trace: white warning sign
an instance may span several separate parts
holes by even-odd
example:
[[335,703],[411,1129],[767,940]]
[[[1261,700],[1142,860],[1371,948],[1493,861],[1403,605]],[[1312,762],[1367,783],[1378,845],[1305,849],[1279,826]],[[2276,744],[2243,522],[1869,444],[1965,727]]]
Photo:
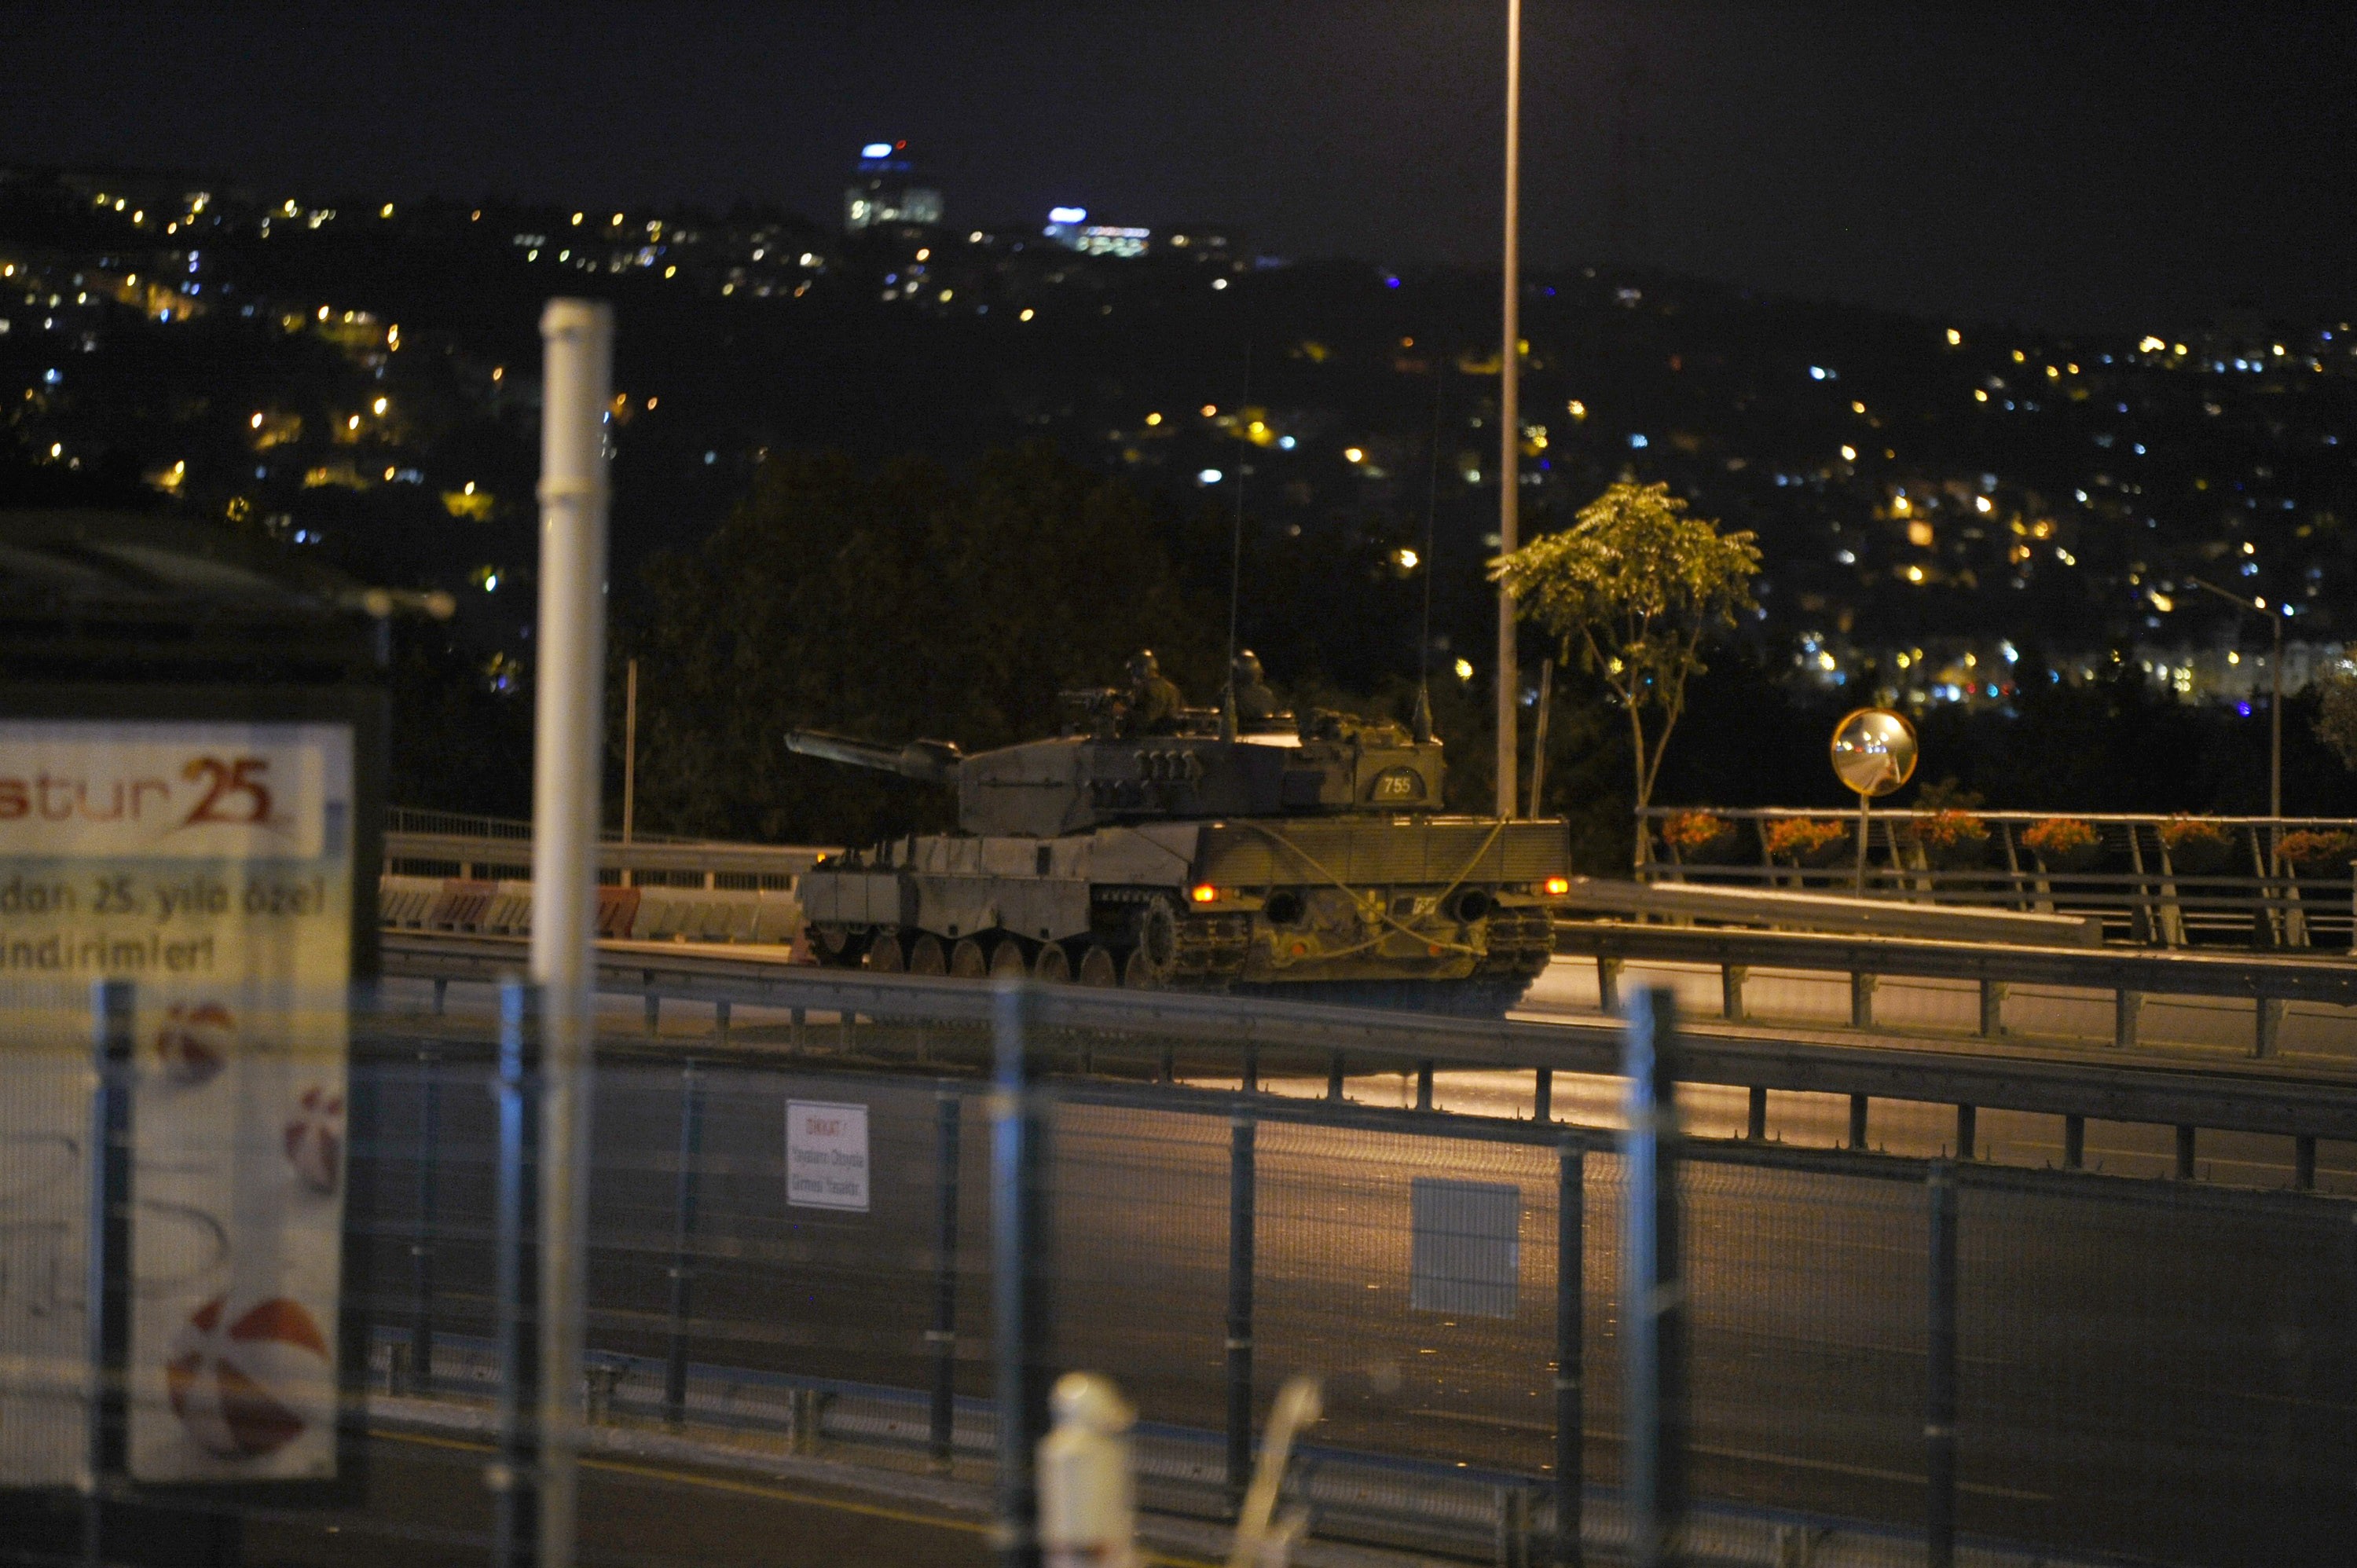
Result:
[[870,1181],[867,1106],[861,1104],[791,1101],[787,1109],[788,1196],[790,1206],[863,1212],[869,1210]]
[[124,980],[135,988],[128,1462],[135,1480],[162,1482],[312,1478],[334,1474],[353,854],[351,730],[343,725],[113,720],[0,720],[0,1002],[14,1047],[0,1063],[0,1486],[80,1482],[88,1447],[84,1411],[92,984]]

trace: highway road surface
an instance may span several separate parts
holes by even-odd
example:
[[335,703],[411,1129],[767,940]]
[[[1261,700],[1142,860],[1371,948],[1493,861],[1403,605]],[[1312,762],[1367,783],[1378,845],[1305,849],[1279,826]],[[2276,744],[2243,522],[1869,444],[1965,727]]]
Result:
[[[2357,1469],[2357,1228],[2339,1202],[2218,1209],[2173,1182],[2089,1183],[2082,1200],[1967,1188],[1963,1204],[1963,1526],[2081,1551],[2233,1563],[2330,1561],[2357,1540],[2350,1477]],[[1542,1474],[1551,1459],[1556,1161],[1552,1151],[1480,1142],[1437,1122],[1431,1136],[1264,1122],[1257,1133],[1255,1353],[1261,1398],[1296,1369],[1325,1377],[1331,1414],[1319,1441],[1353,1450]],[[1686,1178],[1697,1487],[1708,1496],[1918,1527],[1921,1516],[1926,1218],[1918,1185],[1704,1161]],[[923,1078],[717,1070],[706,1073],[691,1351],[697,1361],[917,1389],[927,1384],[939,1181],[936,1085]],[[1118,1378],[1150,1420],[1216,1431],[1222,1422],[1231,1133],[1228,1115],[1182,1110],[1065,1105],[1055,1122],[1057,1355]],[[665,1348],[677,1178],[680,1077],[668,1067],[613,1068],[600,1079],[593,1221],[591,1345],[656,1356]],[[1493,1316],[1419,1311],[1410,1302],[1410,1195],[1418,1177],[1478,1182],[1506,1192],[1515,1218],[1506,1305]],[[441,1096],[436,1256],[447,1329],[480,1331],[487,1281],[489,1106],[473,1078]],[[1584,1263],[1589,1476],[1609,1481],[1618,1462],[1617,1161],[1587,1161]],[[784,1118],[790,1097],[860,1104],[869,1112],[873,1183],[866,1213],[790,1208],[785,1201]],[[414,1084],[383,1083],[384,1141],[376,1148],[379,1313],[400,1322],[415,1214]],[[967,1394],[986,1393],[986,1215],[984,1108],[963,1083],[958,1380]],[[1527,1075],[1443,1074],[1443,1107],[1527,1115]],[[1792,1143],[1835,1144],[1846,1130],[1846,1101],[1775,1096],[1770,1130]],[[1916,1152],[1954,1134],[1949,1112],[1878,1106],[1870,1142]],[[1982,1117],[1982,1136],[2028,1164],[2059,1158],[2056,1119]],[[1618,1085],[1603,1079],[1559,1080],[1556,1113],[1609,1126]],[[2142,1131],[2091,1127],[2090,1159],[2126,1168],[2154,1158]],[[2203,1155],[2278,1186],[2272,1150],[2214,1136]],[[1739,1096],[1690,1096],[1697,1132],[1735,1131]],[[1353,1098],[1396,1104],[1399,1077],[1353,1079]]]

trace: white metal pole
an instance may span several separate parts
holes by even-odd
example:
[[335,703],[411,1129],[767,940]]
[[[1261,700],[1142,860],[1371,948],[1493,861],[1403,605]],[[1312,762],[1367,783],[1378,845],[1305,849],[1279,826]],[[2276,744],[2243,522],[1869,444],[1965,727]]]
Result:
[[[1519,169],[1522,0],[1507,0],[1507,27],[1502,328],[1501,368],[1500,553],[1513,552],[1519,545]],[[1516,815],[1518,788],[1516,618],[1513,594],[1500,585],[1496,682],[1496,811],[1501,819]]]
[[608,496],[603,428],[610,386],[613,325],[610,306],[584,299],[554,299],[544,311],[544,413],[535,751],[532,978],[542,990],[541,1256],[541,1478],[540,1562],[544,1568],[569,1568],[574,1560],[585,1309],[586,1219],[594,1009],[593,950],[599,811]]
[[[631,658],[626,667],[625,746],[621,832],[621,842],[626,847],[633,843],[635,803],[635,764],[639,660]],[[627,866],[622,874],[623,886],[630,886],[631,877]]]

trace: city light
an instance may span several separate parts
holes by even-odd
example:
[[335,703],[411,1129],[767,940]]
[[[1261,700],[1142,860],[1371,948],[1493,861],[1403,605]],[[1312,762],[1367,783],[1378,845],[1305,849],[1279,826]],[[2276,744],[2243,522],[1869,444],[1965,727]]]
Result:
[[1840,447],[1840,455],[1845,461],[1856,461],[1857,455],[1857,448],[1848,445],[1845,445]]
[[1946,329],[1945,341],[1952,347],[1960,347],[1963,340],[1960,330],[1953,328]]
[[1206,467],[1199,471],[1196,477],[1199,485],[1205,486],[1214,485],[1221,482],[1224,477],[1221,469],[1214,467]]
[[1049,222],[1060,224],[1076,224],[1085,221],[1088,215],[1086,209],[1071,206],[1058,206],[1050,209],[1048,215]]
[[380,210],[380,219],[390,220],[394,216],[394,205],[389,202],[382,205]]
[[1362,448],[1356,446],[1345,447],[1342,454],[1347,463],[1358,464],[1363,461],[1365,454]]
[[381,396],[373,401],[371,407],[374,414],[381,416],[386,413],[389,406],[389,402],[387,398]]
[[1163,420],[1163,416],[1157,412],[1147,413],[1144,423],[1150,427],[1159,425]]
[[1028,322],[1034,319],[1036,312],[1030,307],[1026,307],[1018,313],[1018,321]]
[[1459,682],[1469,682],[1472,680],[1475,672],[1474,667],[1469,660],[1459,657],[1455,660],[1453,668],[1455,673]]
[[1417,552],[1412,548],[1402,547],[1395,552],[1394,558],[1401,568],[1405,570],[1414,570],[1419,564],[1420,558]]

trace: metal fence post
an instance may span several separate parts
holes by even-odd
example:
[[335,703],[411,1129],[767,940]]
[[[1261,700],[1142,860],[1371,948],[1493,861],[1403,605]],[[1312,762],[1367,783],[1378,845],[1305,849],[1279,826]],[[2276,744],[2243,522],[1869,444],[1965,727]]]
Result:
[[1764,1142],[1767,1135],[1768,1090],[1765,1086],[1755,1086],[1749,1087],[1747,1098],[1747,1125],[1746,1137],[1752,1142]]
[[1253,1348],[1256,1179],[1256,1126],[1249,1116],[1238,1114],[1232,1121],[1228,1298],[1225,1347],[1226,1419],[1225,1482],[1230,1509],[1239,1509],[1252,1480]]
[[992,1099],[993,1294],[997,1432],[997,1519],[993,1540],[1001,1568],[1039,1568],[1036,1449],[1047,1428],[1050,1239],[1044,1123],[1028,1081],[1026,1054],[1034,1003],[1029,983],[1011,978],[998,984],[994,1005],[996,1079]]
[[435,1329],[434,1310],[435,1275],[433,1246],[438,1203],[439,1079],[435,1052],[419,1051],[417,1058],[421,1073],[415,1228],[411,1246],[412,1273],[411,1342],[404,1393],[425,1393],[431,1388]]
[[2066,1114],[2064,1118],[2064,1135],[2063,1156],[2065,1169],[2082,1169],[2084,1164],[2085,1119],[2083,1115]]
[[539,987],[511,978],[501,986],[498,1098],[499,1135],[496,1187],[495,1334],[500,1378],[496,1399],[495,1457],[485,1478],[495,1495],[493,1568],[531,1568],[538,1560],[541,1374],[539,1219],[541,1087]]
[[1683,1512],[1684,1489],[1686,1331],[1677,1193],[1679,1139],[1675,1098],[1677,1058],[1674,993],[1657,987],[1632,995],[1626,1030],[1626,1112],[1622,1276],[1627,1435],[1622,1476],[1631,1526],[1630,1561],[1638,1568],[1660,1568],[1673,1560]]
[[1582,1540],[1584,1471],[1584,1150],[1578,1143],[1566,1142],[1559,1155],[1555,1438],[1555,1520],[1554,1560],[1558,1568],[1577,1568],[1583,1562]]
[[926,1337],[934,1357],[929,1437],[934,1465],[946,1469],[953,1458],[955,1402],[958,1215],[962,1135],[962,1096],[952,1086],[937,1090],[937,1214],[935,1299],[933,1323]]
[[1926,1568],[1953,1568],[1954,1559],[1957,1391],[1957,1187],[1955,1167],[1948,1161],[1932,1161],[1929,1170],[1928,1376],[1925,1430],[1928,1488],[1926,1509]]
[[131,1285],[131,1101],[134,1079],[135,991],[130,981],[104,980],[92,985],[92,1064],[95,1075],[89,1133],[90,1171],[87,1274],[88,1443],[89,1490],[84,1494],[82,1554],[90,1568],[104,1563],[104,1487],[126,1469]]
[[684,1425],[687,1400],[689,1323],[692,1316],[694,1271],[692,1258],[700,1192],[700,1159],[703,1138],[701,1091],[695,1062],[691,1058],[683,1064],[681,1075],[681,1100],[673,1250],[670,1270],[671,1290],[665,1377],[665,1420],[673,1428]]
[[1975,1157],[1976,1137],[1976,1107],[1971,1104],[1960,1103],[1956,1106],[1956,1157],[1960,1160],[1971,1160]]
[[1533,1121],[1543,1122],[1553,1119],[1552,1099],[1554,1072],[1549,1068],[1535,1069]]
[[1862,1151],[1867,1147],[1867,1122],[1869,1096],[1860,1093],[1854,1093],[1849,1097],[1847,1148]]

